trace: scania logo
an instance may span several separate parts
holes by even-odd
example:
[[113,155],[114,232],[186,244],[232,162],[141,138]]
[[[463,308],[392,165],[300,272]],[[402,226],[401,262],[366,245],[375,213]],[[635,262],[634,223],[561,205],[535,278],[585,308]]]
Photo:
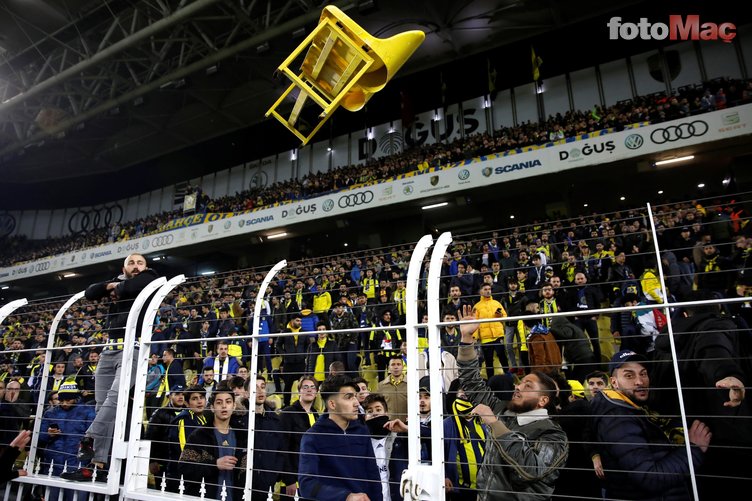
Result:
[[161,235],[151,238],[151,247],[155,248],[162,247],[172,244],[174,240],[174,237],[171,233],[166,235]]
[[335,204],[333,200],[332,199],[328,199],[326,200],[325,200],[322,207],[325,212],[329,212],[333,209]]
[[482,171],[483,176],[485,177],[489,177],[493,173],[493,169],[490,167],[485,167]]
[[656,144],[664,144],[670,142],[674,142],[685,139],[702,136],[708,132],[709,128],[707,122],[700,120],[696,120],[688,123],[684,123],[674,126],[670,126],[656,129],[652,132],[650,137],[652,142]]
[[463,169],[459,171],[458,176],[459,179],[465,181],[463,180],[467,180],[470,176],[470,174],[469,170],[465,169]]
[[624,143],[627,148],[633,150],[638,149],[644,144],[644,140],[641,135],[637,134],[631,134],[627,136]]
[[345,195],[340,197],[338,201],[338,206],[341,208],[355,207],[360,205],[364,205],[370,203],[374,198],[374,194],[369,190],[361,192]]

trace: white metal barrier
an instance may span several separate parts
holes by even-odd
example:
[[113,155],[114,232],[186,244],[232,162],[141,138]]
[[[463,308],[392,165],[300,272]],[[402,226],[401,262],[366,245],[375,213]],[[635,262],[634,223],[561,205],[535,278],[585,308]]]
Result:
[[[189,498],[189,496],[146,488],[150,442],[141,438],[147,368],[152,338],[152,324],[162,299],[187,279],[181,275],[168,281],[163,278],[153,281],[136,299],[128,317],[123,356],[124,361],[132,359],[137,326],[142,330],[135,387],[135,399],[131,416],[129,438],[125,440],[127,405],[119,405],[117,414],[111,464],[107,483],[73,483],[35,472],[37,446],[48,376],[47,371],[43,371],[41,396],[37,407],[33,441],[29,456],[29,476],[18,479],[19,483],[81,491],[91,494],[119,495],[121,499],[138,499],[146,501]],[[440,317],[439,285],[441,278],[441,262],[452,239],[451,233],[443,233],[435,243],[430,235],[424,236],[415,246],[407,273],[407,305],[405,325],[391,327],[405,329],[407,346],[417,346],[418,328],[427,328],[429,360],[440,361],[440,327],[445,325]],[[446,495],[444,487],[442,405],[442,393],[434,390],[431,394],[431,435],[432,451],[431,464],[422,464],[420,460],[420,435],[418,419],[408,419],[409,467],[401,479],[401,490],[406,500],[444,500]],[[286,261],[280,261],[268,272],[259,289],[254,308],[252,333],[238,338],[251,340],[251,378],[258,373],[258,344],[261,310],[267,287],[276,274],[286,266]],[[673,356],[673,367],[681,400],[681,379],[676,353],[673,328],[669,308],[697,305],[691,301],[589,310],[589,315],[665,308]],[[432,245],[427,285],[428,324],[418,322],[418,292],[424,259]],[[255,428],[253,404],[249,407],[248,459],[244,489],[245,497],[249,500],[253,488],[252,480]],[[408,395],[418,395],[417,350],[409,349],[407,353],[408,370],[406,379]],[[50,329],[47,351],[47,361],[51,358],[58,323],[68,309],[84,295],[79,293],[69,299],[57,313]],[[509,322],[539,318],[568,317],[579,315],[577,311],[511,317],[504,319]],[[130,364],[124,364],[120,388],[121,398],[129,393]],[[441,388],[440,363],[434,362],[430,371],[431,388]],[[19,299],[0,308],[0,321],[27,302]],[[660,251],[655,244],[655,252],[663,293],[667,297]],[[708,301],[703,304],[729,304],[750,301],[741,297]],[[408,398],[408,415],[418,415],[418,398]],[[694,471],[690,468],[695,501],[699,500]],[[652,207],[648,206],[653,237],[657,243]],[[256,387],[251,383],[249,390],[251,403],[255,401]],[[143,326],[135,325],[143,307],[145,312]],[[683,404],[680,399],[682,423],[687,430],[686,417]],[[124,484],[120,485],[123,460],[125,464]],[[358,332],[371,331],[378,328],[369,327],[353,330]],[[263,336],[282,338],[286,334],[272,333]],[[177,340],[170,343],[192,342],[190,340]],[[495,318],[478,322],[498,322]],[[687,452],[691,466],[691,455],[687,443]],[[17,494],[19,500],[23,493],[22,487]],[[12,491],[5,490],[5,500]],[[152,300],[145,306],[146,301],[153,294]]]

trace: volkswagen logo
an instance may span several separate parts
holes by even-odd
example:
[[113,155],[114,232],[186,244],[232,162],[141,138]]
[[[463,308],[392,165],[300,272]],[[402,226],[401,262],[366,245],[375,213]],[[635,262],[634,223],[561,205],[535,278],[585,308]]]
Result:
[[343,208],[354,207],[367,204],[371,202],[374,198],[374,194],[369,190],[361,192],[345,195],[340,197],[338,201],[338,207]]
[[641,135],[637,134],[631,134],[627,136],[624,143],[627,148],[632,150],[639,149],[643,145],[644,141]]
[[322,209],[326,212],[327,212],[331,211],[334,207],[335,203],[332,199],[328,199],[323,202]]
[[0,238],[10,235],[14,230],[16,226],[16,221],[15,217],[11,214],[7,213],[2,213],[4,214],[0,214]]
[[468,169],[463,169],[459,171],[458,176],[459,179],[465,181],[463,180],[467,180],[470,176],[470,173]]
[[151,247],[154,248],[163,247],[172,244],[174,240],[174,235],[170,234],[160,235],[156,236],[151,239]]
[[120,205],[116,204],[110,206],[106,206],[84,210],[80,209],[73,214],[70,218],[68,224],[70,232],[74,234],[85,233],[99,229],[107,229],[113,224],[121,222],[123,215],[123,210]]
[[674,126],[670,126],[663,128],[657,128],[652,132],[650,137],[652,142],[656,144],[664,144],[668,142],[673,142],[694,137],[700,137],[707,133],[709,129],[708,124],[704,121],[700,120],[696,120],[688,123],[684,123]]

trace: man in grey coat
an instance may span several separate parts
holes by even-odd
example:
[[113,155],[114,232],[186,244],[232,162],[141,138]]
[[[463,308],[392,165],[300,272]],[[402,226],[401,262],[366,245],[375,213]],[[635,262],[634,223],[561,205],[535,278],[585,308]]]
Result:
[[[472,334],[478,327],[478,323],[461,325],[462,338],[457,358],[462,389],[475,406],[471,413],[481,418],[491,431],[487,435],[484,458],[477,477],[478,501],[505,500],[541,501],[550,499],[560,468],[565,465],[568,454],[568,442],[565,434],[559,426],[550,419],[549,414],[555,407],[555,398],[558,391],[555,383],[547,374],[536,372],[526,375],[516,387],[511,400],[505,403],[495,397],[480,376],[479,365]],[[466,307],[463,320],[474,319],[476,314]]]

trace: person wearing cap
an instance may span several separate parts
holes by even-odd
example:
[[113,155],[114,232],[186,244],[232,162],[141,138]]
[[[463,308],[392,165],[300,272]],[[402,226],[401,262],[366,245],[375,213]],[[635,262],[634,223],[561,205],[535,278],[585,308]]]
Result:
[[[509,500],[548,499],[553,492],[560,469],[568,457],[568,445],[565,433],[548,415],[555,410],[556,383],[547,374],[537,371],[523,377],[508,401],[501,401],[494,395],[480,376],[479,361],[474,345],[473,333],[478,327],[478,323],[466,323],[461,326],[462,339],[457,358],[460,371],[460,383],[468,399],[474,406],[471,413],[481,419],[488,428],[484,458],[477,475],[478,501],[487,501],[500,499]],[[467,309],[460,320],[472,320],[476,318],[474,311]]]
[[691,498],[691,492],[686,482],[689,471],[687,452],[683,445],[686,439],[692,444],[691,451],[694,467],[699,468],[712,438],[709,428],[699,420],[693,421],[686,435],[674,422],[647,409],[646,405],[650,392],[650,380],[646,357],[631,350],[621,350],[613,356],[609,365],[612,389],[606,389],[597,394],[590,403],[593,431],[601,457],[604,472],[605,498],[612,499],[647,500],[657,499],[682,501]]
[[178,462],[189,438],[196,429],[206,426],[211,422],[211,412],[206,409],[206,393],[202,386],[192,386],[184,390],[186,406],[172,421],[169,429],[168,440],[169,455],[166,469],[167,473],[167,490],[171,492],[178,492],[178,488],[181,471]]
[[150,472],[155,478],[155,488],[159,488],[156,478],[161,477],[162,473],[166,471],[169,455],[169,446],[168,442],[172,423],[175,419],[185,408],[185,400],[184,395],[185,387],[182,385],[176,385],[171,388],[168,403],[163,407],[157,408],[152,414],[148,421],[144,437],[144,439],[152,441],[150,457]]
[[[110,299],[107,317],[106,332],[108,336],[108,344],[103,351],[97,367],[95,381],[95,395],[97,414],[79,447],[79,459],[85,463],[92,463],[77,470],[66,472],[64,479],[79,481],[88,481],[95,466],[99,471],[98,478],[109,461],[114,432],[116,412],[118,405],[122,363],[131,363],[131,388],[135,383],[137,368],[136,355],[129,361],[123,361],[122,356],[126,322],[131,308],[135,299],[145,287],[158,277],[157,271],[147,267],[146,257],[139,254],[131,254],[124,259],[122,270],[122,274],[108,281],[92,284],[85,291],[86,300]],[[146,313],[146,307],[141,312],[136,325],[141,327]]]
[[[67,380],[57,389],[59,404],[44,413],[40,427],[39,446],[43,452],[42,467],[40,474],[49,474],[51,466],[53,476],[60,476],[66,464],[69,471],[75,468],[78,463],[76,456],[81,439],[95,417],[95,410],[93,406],[79,404],[79,391],[75,381]],[[106,481],[106,473],[101,479],[98,472],[97,481]],[[57,499],[57,493],[50,493],[50,499]],[[66,495],[65,499],[72,499],[72,491]]]

